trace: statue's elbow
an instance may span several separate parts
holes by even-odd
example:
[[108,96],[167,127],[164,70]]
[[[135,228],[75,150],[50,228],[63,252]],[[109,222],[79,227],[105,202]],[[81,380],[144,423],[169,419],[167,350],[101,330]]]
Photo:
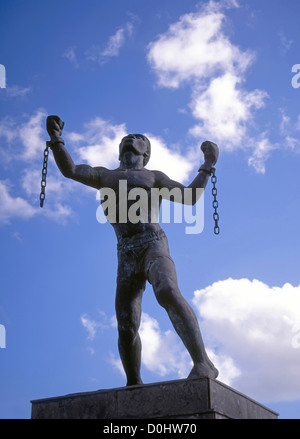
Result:
[[71,168],[73,167],[69,167],[61,169],[61,172],[63,176],[69,179],[73,179],[74,177],[74,169]]

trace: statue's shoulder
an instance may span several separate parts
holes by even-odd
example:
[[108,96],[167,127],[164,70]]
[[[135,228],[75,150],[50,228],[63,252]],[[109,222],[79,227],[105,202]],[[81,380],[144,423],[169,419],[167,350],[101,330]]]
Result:
[[102,166],[95,166],[97,167],[92,168],[101,175],[103,175],[112,171]]
[[157,170],[153,170],[151,171],[155,177],[155,180],[158,182],[162,182],[169,178],[168,177],[166,174],[161,171]]

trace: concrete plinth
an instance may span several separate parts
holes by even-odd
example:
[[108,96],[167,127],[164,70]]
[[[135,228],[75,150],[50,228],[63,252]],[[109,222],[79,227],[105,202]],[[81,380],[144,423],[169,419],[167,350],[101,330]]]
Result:
[[31,401],[32,405],[32,419],[277,419],[278,414],[231,388],[218,381],[207,378],[187,379],[113,389],[73,394]]

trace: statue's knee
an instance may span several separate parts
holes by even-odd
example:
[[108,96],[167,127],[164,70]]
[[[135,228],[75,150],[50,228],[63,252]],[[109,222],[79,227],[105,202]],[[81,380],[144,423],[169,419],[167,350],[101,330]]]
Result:
[[138,333],[138,328],[134,325],[127,322],[123,323],[119,323],[118,325],[118,329],[119,337],[123,340],[130,342],[134,341]]
[[159,283],[156,288],[155,292],[158,303],[163,307],[167,309],[169,305],[173,303],[174,299],[178,292],[178,288],[177,283],[171,280],[170,278]]

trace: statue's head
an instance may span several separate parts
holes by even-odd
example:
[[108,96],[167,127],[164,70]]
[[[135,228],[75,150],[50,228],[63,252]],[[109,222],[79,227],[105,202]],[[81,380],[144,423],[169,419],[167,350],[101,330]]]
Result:
[[123,138],[119,146],[119,159],[120,161],[123,154],[128,151],[132,151],[138,155],[143,155],[144,159],[143,160],[143,164],[145,167],[150,158],[151,150],[151,144],[149,140],[146,136],[139,134],[129,134]]

